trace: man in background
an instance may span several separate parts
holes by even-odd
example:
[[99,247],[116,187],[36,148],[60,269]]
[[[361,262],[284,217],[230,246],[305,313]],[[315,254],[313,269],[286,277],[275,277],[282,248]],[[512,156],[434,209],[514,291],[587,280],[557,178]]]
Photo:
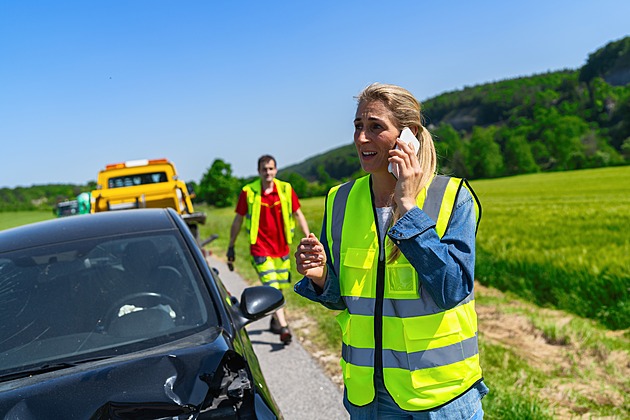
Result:
[[[309,236],[308,224],[300,208],[298,197],[289,183],[276,179],[277,172],[276,159],[269,155],[262,155],[258,161],[259,178],[244,186],[240,194],[230,232],[230,240],[227,254],[228,264],[231,271],[235,260],[234,245],[245,217],[250,243],[251,261],[262,283],[282,291],[290,286],[290,251],[289,246],[293,240],[295,221],[296,219],[305,236]],[[284,308],[280,308],[271,316],[270,331],[280,334],[280,341],[287,345],[291,342],[292,336],[285,315]]]

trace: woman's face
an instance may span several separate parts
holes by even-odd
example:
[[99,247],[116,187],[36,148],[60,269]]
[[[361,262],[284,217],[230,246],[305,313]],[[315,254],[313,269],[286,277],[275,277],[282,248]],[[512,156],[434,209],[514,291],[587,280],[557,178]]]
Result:
[[395,147],[396,141],[399,135],[399,130],[394,123],[393,115],[385,106],[382,102],[377,100],[377,101],[359,103],[354,121],[355,130],[354,133],[354,141],[363,170],[368,173],[373,174],[383,172],[387,172],[389,154],[389,150]]

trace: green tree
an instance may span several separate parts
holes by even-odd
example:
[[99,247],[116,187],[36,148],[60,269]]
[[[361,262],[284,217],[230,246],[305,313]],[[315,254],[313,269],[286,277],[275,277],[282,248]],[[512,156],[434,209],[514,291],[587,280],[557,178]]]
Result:
[[495,135],[497,131],[496,127],[491,126],[487,128],[478,127],[474,127],[469,147],[469,165],[472,170],[472,175],[476,178],[493,178],[503,175],[504,167],[504,162],[500,147],[495,140]]
[[589,127],[587,123],[577,116],[559,116],[553,109],[543,122],[544,127],[540,135],[541,140],[545,143],[552,156],[555,161],[555,170],[568,170],[581,168],[586,160],[583,145],[581,140],[589,131]]
[[318,178],[321,185],[324,190],[327,191],[331,188],[340,183],[336,179],[332,178],[326,169],[324,165],[318,165],[317,170]]
[[301,198],[305,198],[309,197],[308,184],[307,180],[299,174],[295,172],[288,172],[284,177],[286,181],[290,183],[297,196]]
[[547,170],[551,168],[554,164],[554,160],[551,155],[546,145],[542,141],[538,140],[530,141],[530,147],[535,161],[538,166],[543,170]]
[[199,185],[199,190],[198,195],[200,199],[210,205],[220,208],[228,207],[235,204],[237,198],[239,187],[239,180],[232,175],[231,165],[220,159],[215,159],[211,166],[203,176]]
[[519,135],[519,136],[508,137],[505,142],[504,151],[504,155],[506,174],[511,175],[538,172],[539,169],[535,162],[531,147],[524,136]]
[[460,177],[470,177],[470,172],[467,166],[467,152],[466,145],[457,131],[449,124],[441,124],[432,132],[433,136],[439,163],[439,171],[445,174],[454,175]]
[[629,137],[625,139],[621,147],[621,150],[625,159],[628,161],[630,161],[630,137]]
[[627,86],[625,94],[626,96],[621,98],[615,105],[610,121],[610,127],[608,131],[610,136],[610,145],[622,153],[622,146],[627,138],[630,137],[630,118],[627,117],[630,115],[630,85]]
[[202,202],[202,201],[198,194],[199,189],[199,185],[194,181],[190,181],[186,182],[186,184],[187,189],[193,203],[193,204]]
[[619,65],[621,60],[627,60],[630,55],[630,37],[626,37],[619,40],[608,43],[607,45],[590,54],[589,54],[587,62],[580,70],[579,80],[585,82],[589,82],[594,78],[598,76],[604,76],[614,68]]

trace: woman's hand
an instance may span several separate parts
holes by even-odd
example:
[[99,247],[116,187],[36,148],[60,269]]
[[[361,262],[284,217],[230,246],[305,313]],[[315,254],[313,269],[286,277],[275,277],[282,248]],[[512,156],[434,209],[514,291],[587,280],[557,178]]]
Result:
[[303,238],[300,242],[295,253],[296,267],[299,273],[309,278],[322,289],[326,280],[327,270],[326,264],[327,260],[323,245],[312,232],[307,237]]
[[416,206],[416,198],[418,187],[423,175],[423,172],[416,154],[417,152],[412,146],[397,138],[397,148],[390,150],[390,157],[388,161],[398,165],[398,178],[394,192],[394,199],[402,214]]

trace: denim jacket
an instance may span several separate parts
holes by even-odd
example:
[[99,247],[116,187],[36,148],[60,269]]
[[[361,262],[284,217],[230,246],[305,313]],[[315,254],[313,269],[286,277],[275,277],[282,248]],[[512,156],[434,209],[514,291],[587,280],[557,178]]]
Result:
[[[404,255],[417,271],[421,287],[429,293],[438,306],[444,309],[450,309],[454,307],[472,292],[474,279],[476,218],[472,194],[465,188],[461,188],[448,227],[441,240],[435,230],[435,222],[419,208],[415,207],[407,212],[388,230],[387,234],[396,244]],[[323,291],[305,276],[294,287],[295,292],[312,301],[320,303],[329,309],[340,310],[346,309],[340,294],[339,281],[332,266],[328,263],[327,277]],[[328,262],[332,261],[326,235],[326,215],[325,213],[320,240],[324,246]]]

